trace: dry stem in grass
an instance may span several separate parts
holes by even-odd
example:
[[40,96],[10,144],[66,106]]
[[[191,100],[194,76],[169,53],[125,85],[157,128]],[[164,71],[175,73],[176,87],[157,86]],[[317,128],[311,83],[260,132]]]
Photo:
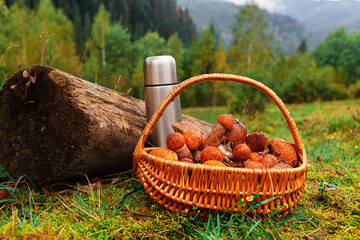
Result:
[[[9,46],[8,46],[3,55],[0,56],[0,67],[2,67],[4,59],[6,56],[9,50],[11,49],[19,46],[18,44],[11,42],[10,42]],[[7,76],[7,75],[3,73],[3,76],[6,80]]]

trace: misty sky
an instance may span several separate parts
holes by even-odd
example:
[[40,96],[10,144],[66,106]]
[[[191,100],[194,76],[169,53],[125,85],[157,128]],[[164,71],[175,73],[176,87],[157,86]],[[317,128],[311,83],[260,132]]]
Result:
[[[270,11],[275,12],[279,11],[284,10],[285,7],[283,3],[283,2],[287,0],[255,0],[256,3],[262,8],[264,8]],[[243,4],[247,1],[245,0],[222,0],[232,2],[236,4]],[[327,1],[331,2],[344,1],[352,1],[350,0],[312,0],[315,1]],[[358,3],[360,0],[351,0]],[[290,0],[292,1],[294,0]]]
[[[284,7],[285,6],[281,4],[282,0],[255,0],[256,3],[262,8],[264,8],[271,11],[282,10]],[[227,1],[232,2],[236,4],[243,4],[247,1],[245,0],[224,0]]]

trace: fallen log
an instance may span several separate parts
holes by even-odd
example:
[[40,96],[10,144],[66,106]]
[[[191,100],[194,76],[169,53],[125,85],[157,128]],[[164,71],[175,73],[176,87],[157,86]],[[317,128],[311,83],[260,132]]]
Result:
[[[36,66],[31,69],[21,70],[13,75],[6,83],[0,92],[0,164],[14,177],[25,175],[29,176],[35,183],[44,185],[76,178],[85,174],[89,176],[108,174],[131,169],[132,152],[146,124],[145,109],[144,101],[123,94],[86,81],[56,69],[44,66]],[[183,119],[193,123],[206,132],[210,131],[211,125],[198,119],[183,115]]]

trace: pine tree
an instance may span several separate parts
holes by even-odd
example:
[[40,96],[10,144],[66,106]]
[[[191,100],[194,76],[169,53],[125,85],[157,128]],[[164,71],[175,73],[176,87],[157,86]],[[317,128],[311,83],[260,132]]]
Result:
[[297,50],[297,53],[306,53],[307,51],[307,46],[305,38],[304,40],[303,38]]
[[127,0],[119,0],[118,3],[119,7],[117,8],[119,12],[121,24],[125,27],[128,27],[129,17],[130,17],[129,12],[129,7],[126,1]]

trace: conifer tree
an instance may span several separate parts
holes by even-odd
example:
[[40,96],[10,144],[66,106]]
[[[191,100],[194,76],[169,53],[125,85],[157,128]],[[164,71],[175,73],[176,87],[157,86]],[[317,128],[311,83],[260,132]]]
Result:
[[306,53],[307,51],[307,46],[305,38],[304,40],[303,38],[297,50],[298,53]]

